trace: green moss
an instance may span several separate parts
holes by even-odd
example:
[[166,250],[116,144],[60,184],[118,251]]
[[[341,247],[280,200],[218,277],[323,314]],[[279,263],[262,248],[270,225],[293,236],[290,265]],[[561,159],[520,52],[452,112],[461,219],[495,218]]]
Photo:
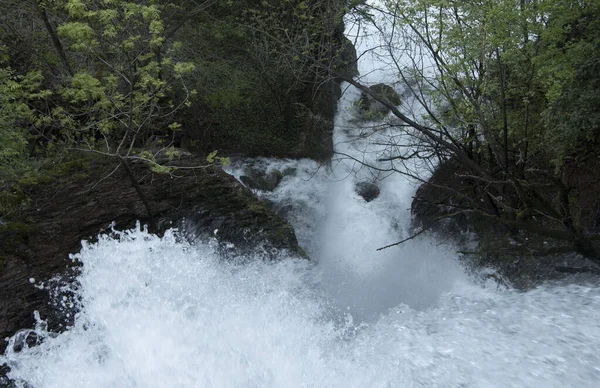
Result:
[[54,183],[57,179],[67,177],[74,180],[81,180],[89,178],[90,160],[86,158],[71,160],[64,162],[57,163],[48,161],[38,169],[25,172],[19,180],[18,179],[13,187],[14,191],[30,191],[40,187]]
[[247,206],[248,210],[256,215],[265,217],[265,221],[267,224],[267,233],[268,239],[276,245],[289,246],[290,242],[294,241],[295,248],[294,250],[302,257],[308,259],[309,257],[303,249],[295,243],[295,232],[292,226],[278,217],[272,211],[267,203],[260,202],[256,203],[249,203]]
[[90,178],[90,174],[89,173],[85,173],[81,172],[83,173],[76,173],[70,176],[70,179],[76,182],[81,182],[86,181]]
[[262,203],[258,202],[252,202],[254,203],[249,203],[247,206],[248,210],[254,213],[256,213],[272,218],[272,215],[270,211],[266,205]]
[[6,180],[4,190],[0,190],[0,213],[3,217],[15,219],[22,210],[26,209],[32,196],[37,192],[51,185],[55,185],[59,182],[70,181],[78,182],[90,179],[90,164],[92,158],[87,157],[70,160],[64,160],[59,161],[48,159],[44,160],[42,164],[37,166],[32,165],[13,180]]
[[284,242],[289,241],[294,232],[290,225],[286,223],[280,225],[275,229],[271,230],[269,234],[270,239],[277,243],[281,243]]
[[15,192],[13,191],[5,190],[0,192],[0,214],[6,215],[10,213],[16,209],[26,204],[27,200],[27,196],[23,193],[19,191]]
[[298,245],[296,249],[296,254],[297,252],[299,256],[307,260],[310,260],[310,257],[302,247]]
[[86,158],[81,158],[72,160],[60,163],[56,163],[52,164],[48,170],[49,175],[57,177],[62,177],[71,175],[76,174],[81,174],[89,171],[90,165],[90,159]]
[[18,180],[16,184],[19,188],[26,190],[30,189],[36,186],[42,185],[46,185],[51,183],[54,181],[54,177],[50,175],[40,173],[36,171],[30,171],[25,173],[23,177]]
[[33,224],[22,222],[10,222],[0,227],[0,233],[6,233],[12,238],[19,241],[23,242],[27,242],[32,235],[36,234],[39,230],[37,226]]

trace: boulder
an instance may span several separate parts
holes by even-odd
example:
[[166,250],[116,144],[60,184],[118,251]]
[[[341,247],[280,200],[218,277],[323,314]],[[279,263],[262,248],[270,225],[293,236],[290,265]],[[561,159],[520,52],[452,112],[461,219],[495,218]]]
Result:
[[244,174],[240,176],[240,180],[245,186],[249,188],[256,189],[264,191],[273,191],[279,184],[283,178],[283,174],[278,170],[263,171],[257,168],[251,167],[246,167],[244,170]]
[[282,175],[285,177],[286,176],[295,176],[297,173],[297,168],[295,167],[287,167],[282,171]]
[[380,193],[380,189],[375,183],[369,182],[358,182],[355,187],[355,192],[363,198],[366,202],[370,202],[378,197]]
[[[358,109],[361,116],[367,119],[377,119],[382,118],[389,113],[390,109],[386,106],[365,93],[362,93],[358,103]],[[381,83],[370,86],[370,89],[378,95],[385,99],[393,105],[397,106],[401,104],[401,100],[398,94],[391,86]]]

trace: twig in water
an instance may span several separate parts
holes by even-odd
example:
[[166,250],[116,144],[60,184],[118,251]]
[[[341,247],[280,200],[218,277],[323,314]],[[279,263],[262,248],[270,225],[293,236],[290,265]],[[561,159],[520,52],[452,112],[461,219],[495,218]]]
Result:
[[378,248],[377,251],[380,251],[391,247],[396,246],[413,239],[415,238],[430,228],[428,227],[426,228],[424,228],[408,237],[398,242],[382,247]]

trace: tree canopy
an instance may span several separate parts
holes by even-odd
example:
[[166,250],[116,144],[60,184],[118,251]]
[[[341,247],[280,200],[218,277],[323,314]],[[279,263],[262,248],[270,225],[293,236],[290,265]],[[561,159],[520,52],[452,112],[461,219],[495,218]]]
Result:
[[[89,150],[117,158],[135,157],[161,170],[155,156],[176,144],[207,155],[215,149],[257,155],[294,155],[298,148],[318,150],[330,129],[337,91],[335,80],[344,79],[388,107],[401,122],[392,124],[419,152],[391,141],[381,159],[389,163],[388,169],[440,187],[438,198],[427,198],[431,205],[454,209],[438,215],[441,219],[454,213],[489,220],[502,227],[510,239],[532,233],[591,257],[598,257],[599,205],[598,169],[600,60],[600,4],[591,0],[388,0],[370,3],[339,0],[232,1],[100,0],[0,0],[3,12],[0,18],[0,161],[3,183],[45,158],[61,157],[72,150]],[[346,53],[343,16],[349,14],[379,36],[387,67],[397,76],[397,87],[412,95],[417,104],[396,106],[343,69],[350,56]],[[461,182],[439,180],[441,173],[424,177],[404,162],[409,156],[423,159]]]
[[[599,165],[597,150],[600,126],[596,109],[598,99],[600,31],[598,27],[600,9],[596,1],[532,0],[484,0],[474,1],[420,0],[414,1],[390,0],[359,7],[360,15],[378,35],[381,43],[379,55],[397,75],[397,86],[412,95],[417,105],[396,107],[355,79],[345,79],[388,106],[401,123],[393,125],[402,132],[412,148],[391,139],[382,159],[389,162],[387,169],[397,171],[429,184],[436,196],[417,196],[417,209],[426,205],[439,208],[435,220],[463,215],[505,227],[507,237],[521,242],[539,253],[548,241],[587,256],[599,259],[597,220],[597,201],[588,201],[589,195],[597,195],[599,176],[589,172]],[[410,157],[421,158],[444,168],[430,178],[404,162]],[[493,249],[509,246],[508,240],[495,240]],[[540,236],[536,239],[526,239],[531,234]]]

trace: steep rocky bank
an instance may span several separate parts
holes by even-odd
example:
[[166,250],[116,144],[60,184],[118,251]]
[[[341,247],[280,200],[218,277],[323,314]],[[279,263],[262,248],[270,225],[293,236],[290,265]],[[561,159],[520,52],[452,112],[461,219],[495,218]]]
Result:
[[[113,160],[86,157],[68,163],[70,168],[53,166],[45,171],[47,179],[29,183],[30,204],[19,216],[4,220],[0,233],[0,337],[4,339],[22,328],[34,327],[34,310],[49,320],[51,330],[59,330],[68,322],[53,309],[48,291],[34,286],[55,276],[69,276],[73,266],[68,254],[78,252],[81,239],[94,239],[100,232],[109,231],[112,222],[117,229],[132,228],[137,220],[147,224],[148,215],[138,195],[132,186],[122,166],[109,176],[116,165]],[[217,237],[226,252],[232,243],[238,249],[262,249],[267,259],[277,249],[287,249],[304,256],[291,226],[273,212],[248,189],[217,167],[178,170],[171,174],[157,174],[141,163],[132,165],[140,187],[149,204],[160,233],[166,229],[175,226],[183,227],[189,239]],[[181,166],[197,166],[206,164],[205,160],[187,155],[176,163]],[[4,352],[5,342],[0,341],[0,352]]]
[[[177,118],[183,129],[177,135],[181,146],[200,153],[208,153],[216,149],[224,153],[242,154],[251,157],[262,156],[273,157],[310,158],[321,161],[329,160],[333,152],[332,135],[337,102],[341,94],[340,82],[330,75],[329,69],[351,77],[358,73],[356,49],[345,35],[344,14],[349,11],[347,2],[339,0],[325,2],[318,0],[282,2],[273,1],[253,2],[233,7],[220,4],[207,11],[207,15],[214,13],[210,22],[203,26],[193,25],[182,26],[180,32],[196,38],[191,44],[192,51],[200,53],[215,52],[201,63],[202,71],[195,84],[196,89],[201,92],[190,107]],[[224,30],[215,20],[236,20]],[[250,27],[246,30],[236,31],[242,19]],[[256,35],[256,31],[267,31],[268,39]]]
[[[474,269],[489,268],[494,270],[512,285],[520,289],[529,289],[550,280],[557,280],[573,276],[600,276],[600,267],[597,261],[583,256],[577,252],[576,242],[549,238],[534,231],[512,230],[507,225],[483,215],[481,209],[473,210],[472,199],[476,184],[459,164],[450,160],[439,165],[428,181],[420,186],[413,199],[411,209],[415,229],[427,228],[440,239],[453,242],[461,252],[465,265]],[[585,229],[586,233],[597,233],[600,224],[598,220],[600,206],[598,170],[598,161],[592,158],[577,167],[566,171],[564,180],[571,189],[571,201],[578,204],[578,214],[573,214]],[[549,184],[544,195],[551,199],[559,195]],[[531,219],[531,224],[547,227],[541,219]],[[491,206],[487,211],[491,214],[493,210]],[[477,203],[485,203],[482,199]]]

